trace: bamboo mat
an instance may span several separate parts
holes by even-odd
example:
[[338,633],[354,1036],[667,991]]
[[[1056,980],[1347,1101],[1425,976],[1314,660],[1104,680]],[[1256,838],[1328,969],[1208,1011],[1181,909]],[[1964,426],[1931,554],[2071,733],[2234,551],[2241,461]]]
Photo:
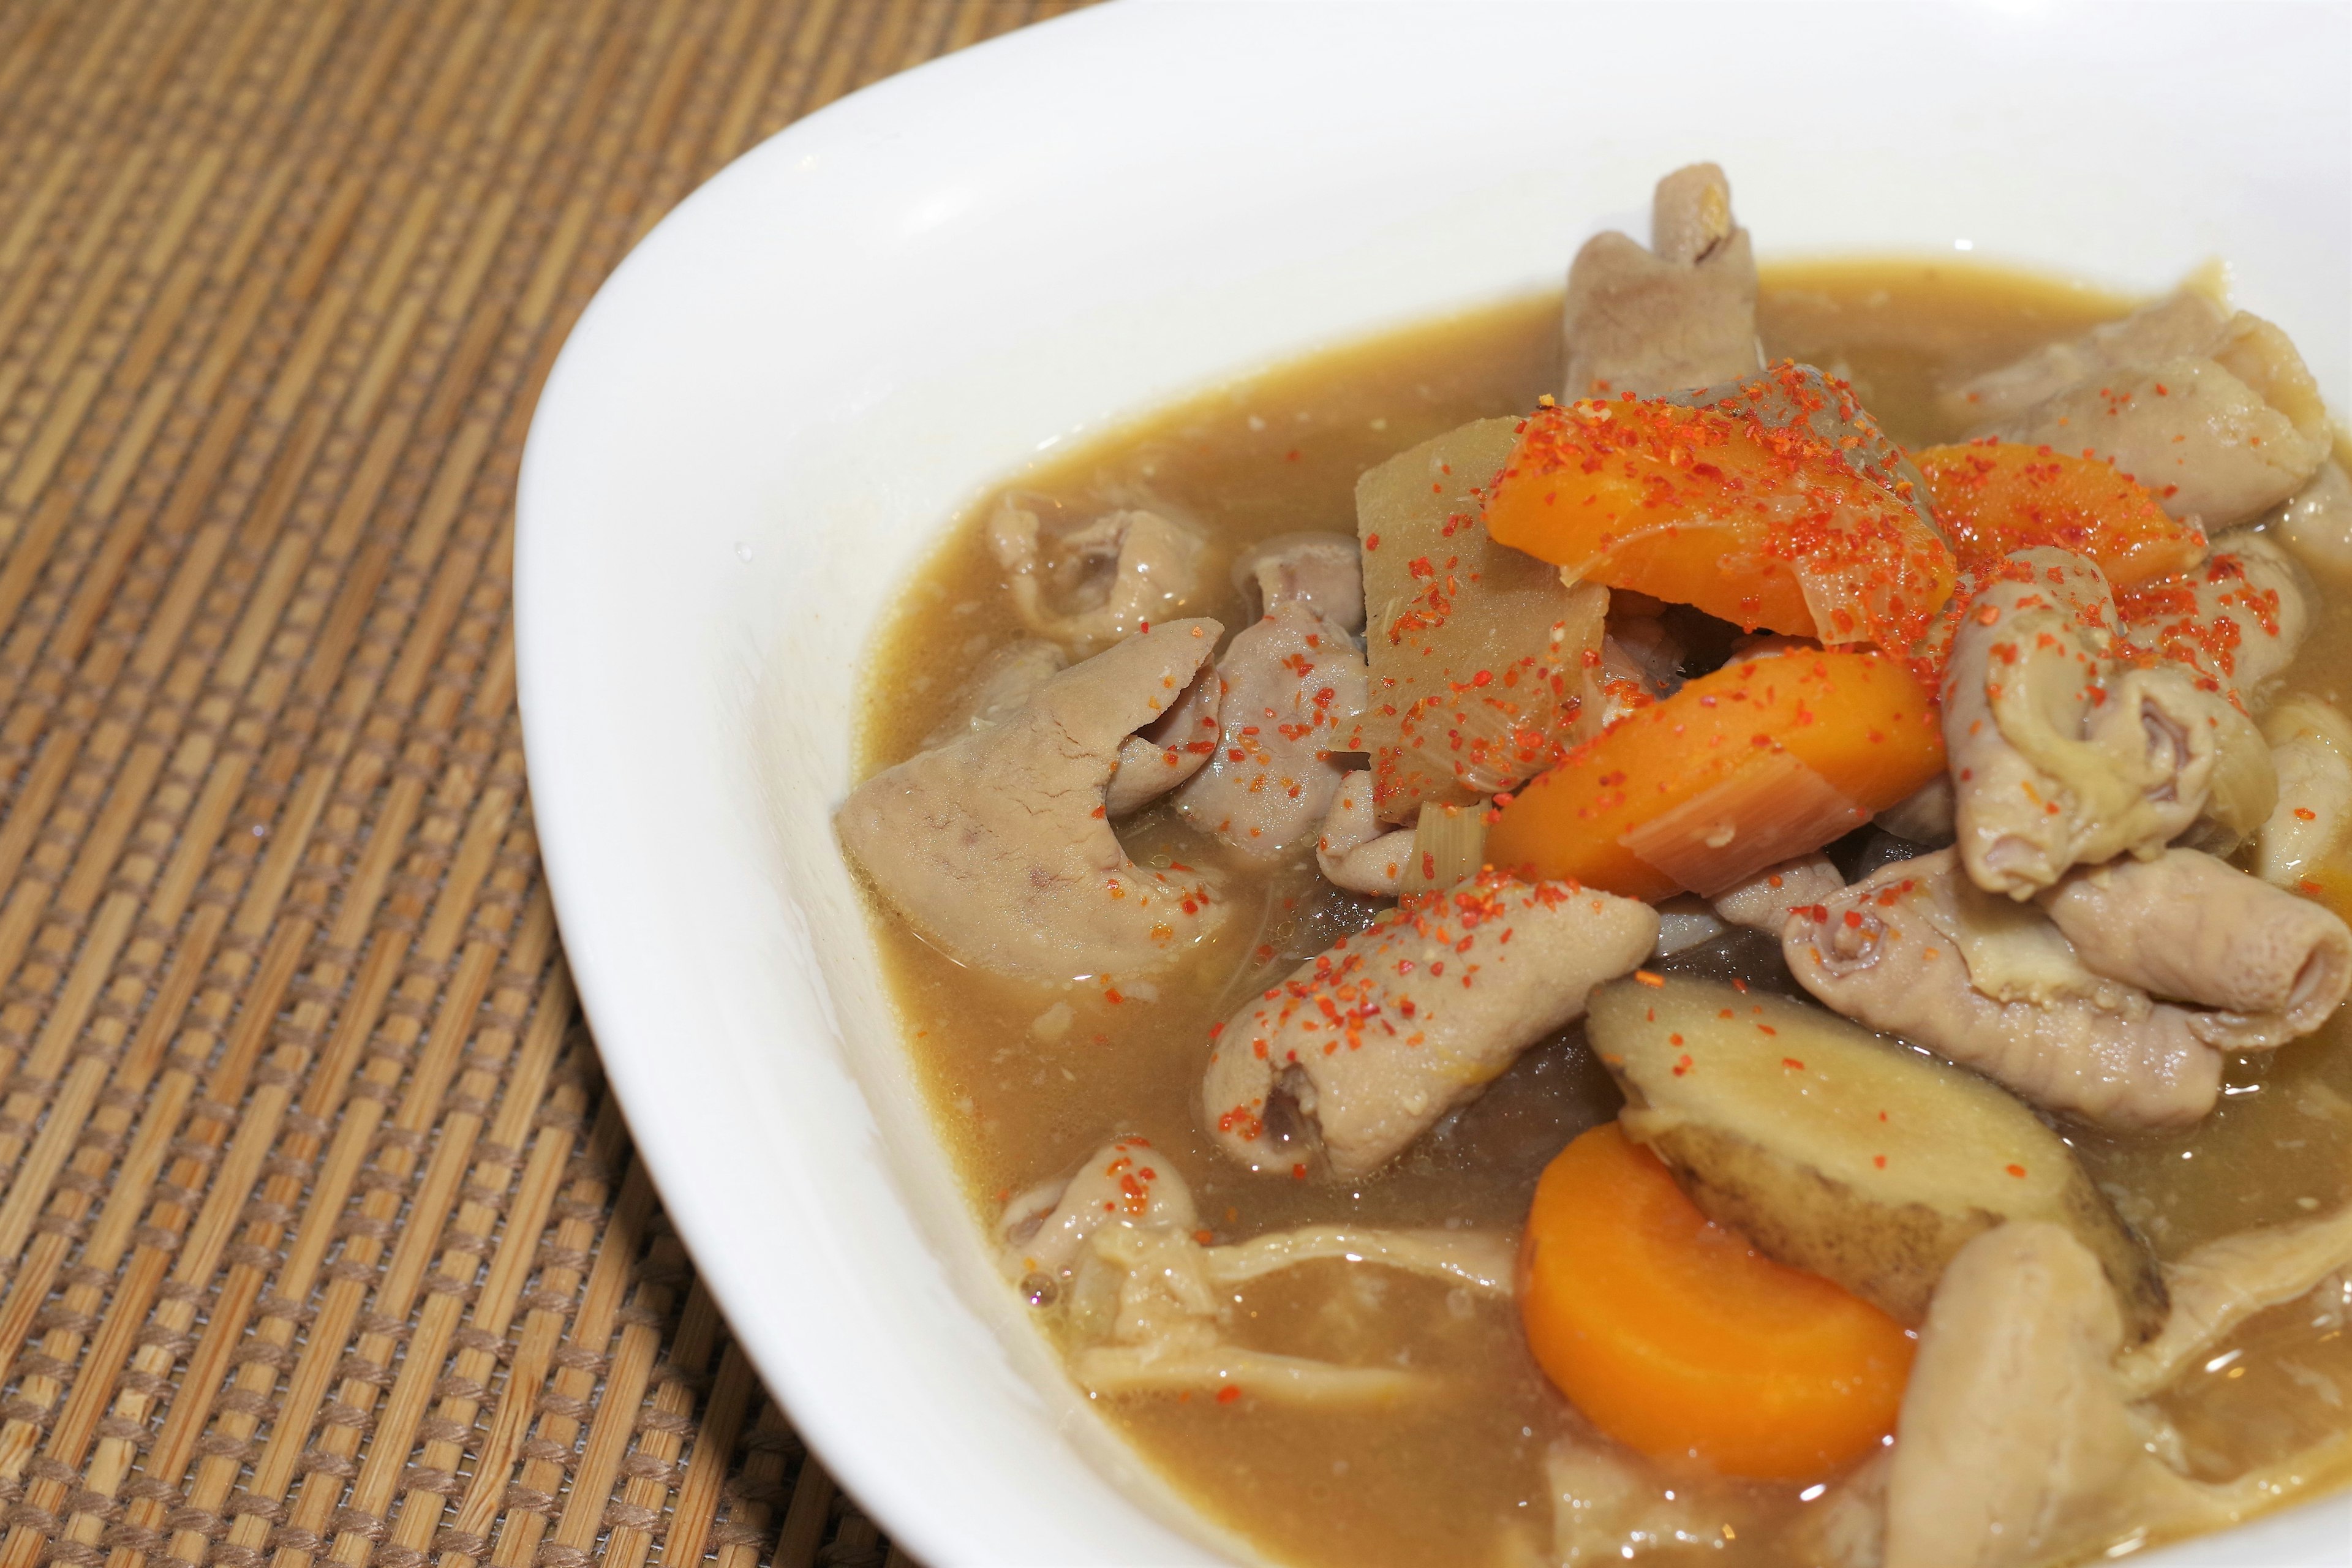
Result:
[[509,574],[513,477],[535,395],[569,325],[605,274],[658,216],[728,159],[801,114],[891,71],[1066,6],[1040,0],[0,0],[0,1566],[186,1563],[841,1564],[900,1561],[803,1450],[748,1367],[658,1208],[574,1007],[536,856],[515,710]]

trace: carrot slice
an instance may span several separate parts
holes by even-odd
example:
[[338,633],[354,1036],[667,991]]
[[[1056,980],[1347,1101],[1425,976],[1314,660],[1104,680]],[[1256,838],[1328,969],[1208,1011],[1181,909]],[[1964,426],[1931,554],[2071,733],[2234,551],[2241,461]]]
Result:
[[2021,549],[2051,544],[2093,557],[2118,589],[2188,571],[2205,556],[2205,538],[2197,525],[2171,519],[2148,489],[2105,461],[2021,444],[1982,441],[1922,449],[1914,458],[1928,486],[1935,513],[1965,565],[1977,566]]
[[1703,1216],[1658,1159],[1612,1122],[1584,1132],[1553,1161],[1540,1179],[1522,1243],[1520,1307],[1531,1350],[1549,1378],[1605,1433],[1649,1457],[1690,1455],[1732,1475],[1791,1481],[1825,1476],[1876,1447],[1895,1424],[1916,1341],[1889,1316],[1827,1280],[1769,1260]]
[[1483,515],[1492,539],[1561,566],[1567,574],[1696,607],[1745,627],[1908,652],[1949,596],[1957,578],[1949,552],[1907,501],[1846,462],[1839,447],[1805,424],[1774,426],[1757,414],[1725,412],[1730,402],[1696,408],[1659,400],[1625,400],[1540,407],[1523,423],[1520,444],[1489,491]]
[[1901,660],[1871,652],[1793,650],[1749,658],[1691,681],[1664,700],[1634,711],[1517,792],[1499,810],[1485,851],[1490,863],[1543,879],[1570,879],[1623,896],[1653,900],[1685,888],[1709,897],[1783,859],[1815,849],[1916,791],[1945,765],[1934,696]]

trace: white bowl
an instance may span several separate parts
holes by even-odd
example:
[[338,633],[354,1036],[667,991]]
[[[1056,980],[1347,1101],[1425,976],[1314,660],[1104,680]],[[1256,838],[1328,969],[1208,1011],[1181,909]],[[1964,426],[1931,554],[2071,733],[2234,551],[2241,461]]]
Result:
[[[1214,1562],[1218,1544],[1087,1415],[992,1273],[917,1097],[828,816],[846,789],[857,677],[887,598],[963,504],[1053,444],[1238,373],[1433,311],[1553,283],[1586,233],[1641,220],[1653,179],[1685,161],[1719,160],[1764,252],[1969,249],[2153,290],[2217,253],[2233,261],[2241,300],[2289,329],[2339,410],[2352,387],[2347,12],[2341,6],[2063,8],[2013,3],[1933,8],[1119,5],[1043,26],[883,82],[793,127],[739,160],[659,225],[601,291],[558,361],[533,424],[522,474],[517,569],[521,695],[539,830],[574,975],[639,1148],[733,1330],[823,1459],[898,1540],[934,1564]],[[2342,1563],[2352,1499],[2336,1498],[2159,1555],[2168,1564]]]

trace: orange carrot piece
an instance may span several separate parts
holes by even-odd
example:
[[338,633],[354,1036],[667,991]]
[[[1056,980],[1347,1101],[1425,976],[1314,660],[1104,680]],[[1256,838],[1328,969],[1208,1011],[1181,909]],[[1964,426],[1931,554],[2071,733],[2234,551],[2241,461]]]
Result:
[[1694,606],[1742,626],[1908,652],[1950,595],[1957,578],[1950,553],[1907,501],[1849,467],[1837,446],[1804,425],[1772,426],[1759,417],[1650,399],[1542,406],[1524,422],[1519,447],[1489,491],[1483,516],[1493,539],[1562,567],[1571,575]]
[[2118,589],[2188,571],[2205,556],[2205,538],[2197,525],[2171,519],[2149,490],[2106,461],[2069,455],[2051,447],[1987,441],[1923,449],[1914,457],[1929,487],[1934,512],[1965,565],[1974,567],[2020,549],[2053,544],[2094,558]]
[[1485,853],[1489,863],[1541,879],[1568,879],[1628,897],[1654,900],[1684,888],[1711,896],[1774,863],[1815,849],[1914,792],[1945,765],[1935,699],[1903,661],[1874,652],[1795,650],[1747,659],[1691,681],[1665,700],[1633,712],[1507,799],[1495,818]]
[[1735,1234],[1711,1224],[1676,1185],[1664,1165],[1611,1122],[1583,1133],[1553,1161],[1540,1179],[1521,1246],[1521,1314],[1533,1354],[1549,1378],[1601,1430],[1639,1452],[1659,1458],[1690,1455],[1733,1475],[1790,1482],[1826,1476],[1874,1448],[1894,1426],[1916,1342],[1892,1319],[1830,1281],[1762,1258]]

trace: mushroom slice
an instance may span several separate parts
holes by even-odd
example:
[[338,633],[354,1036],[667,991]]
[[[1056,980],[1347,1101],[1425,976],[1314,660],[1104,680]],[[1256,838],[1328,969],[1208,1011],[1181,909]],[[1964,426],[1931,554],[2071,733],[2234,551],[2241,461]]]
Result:
[[1200,872],[1149,869],[1132,864],[1109,827],[1106,795],[1124,739],[1162,714],[1201,670],[1222,628],[1212,620],[1161,623],[1045,681],[1020,710],[997,724],[901,763],[857,785],[835,816],[842,845],[881,895],[928,941],[959,963],[1036,982],[1147,973],[1163,969],[1222,926],[1230,913],[1214,879]]
[[1219,1146],[1254,1170],[1349,1181],[1379,1168],[1450,1110],[1474,1097],[1533,1042],[1578,1017],[1594,984],[1629,971],[1654,950],[1659,920],[1647,904],[1558,883],[1529,884],[1484,872],[1445,894],[1413,898],[1295,972],[1218,1027],[1203,1085],[1202,1111]]
[[1151,510],[1116,510],[1074,529],[1051,530],[1030,510],[1006,498],[992,519],[988,534],[992,551],[1008,574],[1016,614],[1033,633],[1065,644],[1080,653],[1093,651],[1162,619],[1176,619],[1199,602],[1209,543],[1198,529]]
[[2168,1305],[2157,1263],[2054,1134],[2023,1104],[1989,1081],[1799,1001],[1739,991],[1717,981],[1671,974],[1661,986],[1616,982],[1595,994],[1587,1021],[1588,1038],[1628,1098],[1620,1119],[1629,1135],[1657,1152],[1702,1210],[1773,1258],[1831,1279],[1910,1325],[1922,1321],[1944,1267],[1973,1237],[2011,1218],[2045,1219],[2066,1227],[2097,1256],[2139,1338],[2156,1332]]
[[1755,373],[1761,364],[1755,324],[1758,278],[1748,234],[1733,222],[1727,181],[1716,164],[1702,163],[1674,171],[1659,182],[1654,194],[1651,249],[1613,230],[1595,236],[1580,250],[1570,270],[1564,303],[1565,395],[1570,400],[1630,393],[1653,395],[1721,383]]

